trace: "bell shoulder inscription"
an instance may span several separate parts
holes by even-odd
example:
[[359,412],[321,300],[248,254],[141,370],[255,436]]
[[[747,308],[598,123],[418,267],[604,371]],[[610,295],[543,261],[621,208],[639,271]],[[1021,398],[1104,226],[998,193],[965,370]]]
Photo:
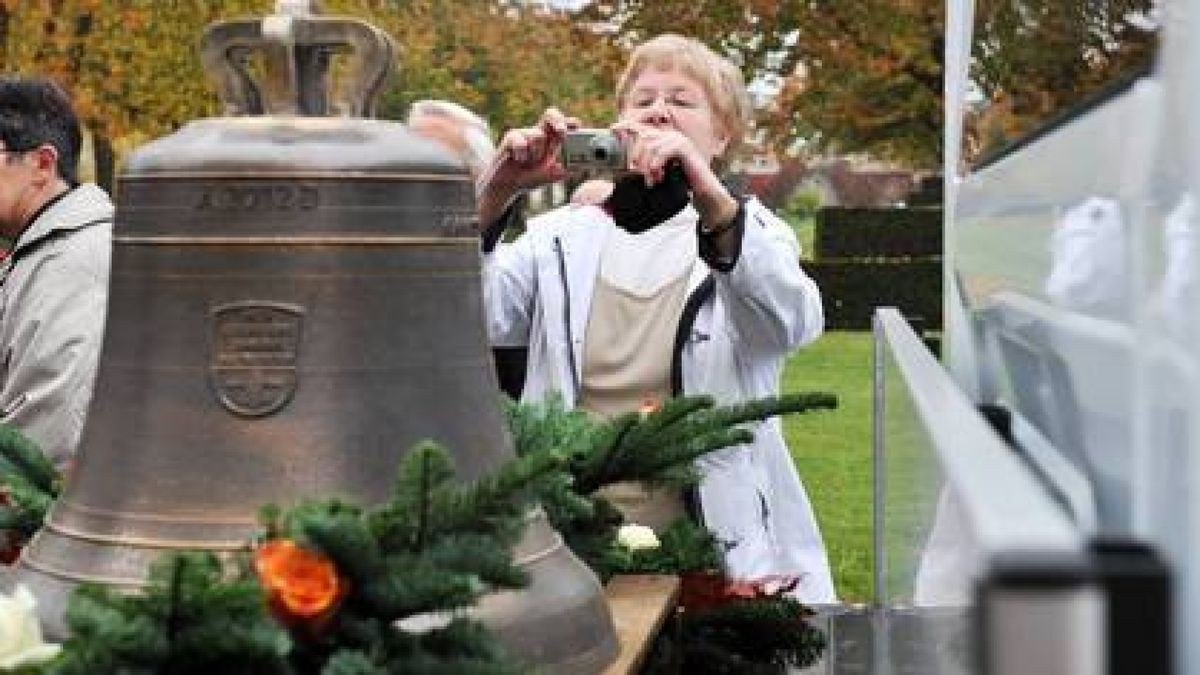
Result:
[[311,186],[288,184],[274,185],[226,185],[207,187],[199,192],[194,208],[199,211],[309,211],[320,207],[320,193],[317,187]]

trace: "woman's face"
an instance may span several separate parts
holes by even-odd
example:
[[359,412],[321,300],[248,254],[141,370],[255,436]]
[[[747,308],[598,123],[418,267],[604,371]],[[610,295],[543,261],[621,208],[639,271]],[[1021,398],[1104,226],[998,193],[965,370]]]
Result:
[[622,121],[631,121],[662,128],[672,128],[687,137],[710,161],[723,153],[728,144],[728,135],[724,132],[709,98],[700,83],[676,68],[664,69],[649,67],[637,76],[625,97],[620,115]]

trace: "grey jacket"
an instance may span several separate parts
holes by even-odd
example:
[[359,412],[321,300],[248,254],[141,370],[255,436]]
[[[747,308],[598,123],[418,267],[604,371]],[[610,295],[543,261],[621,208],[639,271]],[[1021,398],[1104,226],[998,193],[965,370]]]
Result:
[[75,453],[91,396],[105,322],[110,265],[113,205],[106,193],[93,184],[78,186],[46,210],[22,233],[0,269],[0,420],[30,436],[57,465]]

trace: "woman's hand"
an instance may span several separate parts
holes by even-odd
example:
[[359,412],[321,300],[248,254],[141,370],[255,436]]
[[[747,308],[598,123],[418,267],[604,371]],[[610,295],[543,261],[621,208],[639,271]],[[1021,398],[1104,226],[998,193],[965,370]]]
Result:
[[643,175],[648,185],[657,184],[664,179],[667,165],[675,159],[680,162],[692,193],[692,201],[703,222],[712,227],[731,221],[736,215],[738,205],[712,169],[708,158],[681,132],[672,128],[651,125],[622,120],[611,127],[626,146],[628,158],[628,168]]
[[536,126],[510,130],[504,134],[492,164],[480,176],[477,187],[481,225],[496,222],[515,198],[523,191],[563,179],[566,175],[559,158],[565,132],[580,127],[579,119],[566,116],[554,107],[544,112]]

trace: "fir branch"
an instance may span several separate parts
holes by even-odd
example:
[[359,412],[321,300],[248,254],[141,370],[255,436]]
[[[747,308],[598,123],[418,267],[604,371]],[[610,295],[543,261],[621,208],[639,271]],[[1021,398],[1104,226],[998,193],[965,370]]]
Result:
[[59,658],[46,671],[58,675],[88,674],[101,672],[226,673],[258,673],[286,675],[292,672],[287,658],[292,645],[285,632],[268,617],[262,592],[251,579],[226,580],[217,557],[207,553],[177,553],[158,560],[152,567],[147,587],[140,595],[87,584],[77,589],[68,605],[66,619],[72,635]]
[[79,586],[73,593],[64,616],[71,633],[59,658],[51,664],[51,672],[61,675],[88,675],[95,672],[117,672],[117,664],[127,661],[132,656],[139,662],[154,662],[162,660],[170,649],[165,634],[159,630],[152,614],[138,611],[138,607],[126,598],[103,586],[87,584]]
[[584,522],[594,519],[596,515],[596,509],[592,499],[576,490],[573,477],[564,471],[549,475],[541,482],[538,497],[552,524]]
[[659,536],[659,546],[655,548],[629,550],[615,541],[615,536],[608,541],[595,561],[589,561],[602,579],[618,574],[678,574],[695,571],[716,570],[721,568],[723,563],[716,538],[703,526],[686,519],[679,519],[666,528]]
[[[699,407],[692,410],[690,415],[685,418],[676,418],[672,424],[659,426],[660,432],[653,438],[653,442],[663,447],[673,447],[699,437],[718,432],[728,432],[736,428],[747,429],[738,425],[761,421],[781,415],[802,413],[814,410],[837,408],[837,397],[831,394],[816,392],[767,397],[736,404],[714,407]],[[729,436],[725,446],[717,445],[711,449],[718,449],[750,441]]]
[[683,654],[681,667],[664,671],[656,669],[647,669],[651,675],[681,672],[686,672],[690,675],[786,675],[786,671],[778,664],[757,662],[717,644],[709,644],[699,640],[688,640],[682,647]]
[[[496,536],[511,544],[521,531],[525,511],[535,498],[540,482],[556,480],[563,463],[562,457],[552,451],[510,460],[488,475],[464,486],[450,482],[448,454],[436,444],[426,443],[419,447],[405,459],[393,499],[370,514],[371,526],[385,552],[418,551],[425,549],[425,543],[440,536],[464,532],[471,532]],[[422,514],[414,519],[413,513]]]
[[[729,406],[715,406],[711,397],[685,397],[667,401],[652,414],[624,414],[604,423],[595,423],[555,402],[540,410],[514,405],[509,412],[520,454],[535,455],[553,448],[566,448],[568,479],[543,482],[541,498],[553,525],[562,533],[569,546],[603,578],[619,573],[675,573],[720,569],[724,559],[716,537],[701,526],[684,519],[662,533],[658,549],[632,551],[616,543],[616,529],[622,519],[610,503],[594,492],[605,485],[634,480],[650,484],[683,485],[695,483],[694,461],[710,453],[753,441],[753,424],[778,415],[836,407],[836,397],[821,392],[764,398]],[[787,665],[808,665],[824,650],[824,636],[802,620],[807,610],[795,601],[766,598],[717,613],[685,613],[684,635],[677,654],[658,662],[676,667],[662,672],[763,674],[782,675]],[[590,510],[567,497],[568,492],[591,503]],[[554,433],[538,430],[540,419]]]
[[595,422],[580,411],[567,409],[556,397],[541,405],[509,403],[506,410],[516,450],[523,457],[554,453],[566,458],[565,471],[539,482],[539,496],[551,522],[577,554],[594,563],[602,558],[622,518],[594,492],[607,485],[630,481],[680,487],[695,484],[698,478],[693,461],[714,451],[752,441],[752,431],[741,424],[760,421],[774,415],[800,412],[837,405],[835,396],[817,393],[769,397],[732,406],[715,407],[711,396],[683,397],[667,400],[658,411],[647,414],[628,413],[605,422]]
[[660,410],[641,417],[631,414],[621,416],[608,423],[610,428],[598,436],[605,441],[592,448],[581,462],[573,464],[577,489],[590,492],[612,483],[635,480],[653,483],[670,482],[681,475],[676,469],[712,451],[751,442],[753,438],[752,431],[737,425],[764,420],[774,416],[837,406],[836,396],[822,393],[802,393],[758,399],[739,404],[714,408],[712,398],[704,396],[683,397],[666,402]]
[[45,493],[57,495],[61,486],[61,475],[36,443],[15,428],[6,424],[0,424],[0,474],[12,473],[20,476],[32,486]]
[[593,446],[572,456],[571,468],[577,489],[584,494],[591,493],[607,484],[620,481],[610,479],[611,476],[620,476],[618,469],[623,463],[622,453],[627,447],[624,442],[632,429],[639,421],[637,413],[629,413],[617,417],[601,427]]
[[683,620],[683,630],[690,645],[701,644],[722,649],[750,662],[785,667],[805,667],[812,664],[826,647],[824,633],[811,626],[807,619],[813,612],[797,600],[783,595],[735,601],[703,610],[685,612]]
[[[293,669],[342,675],[391,672],[434,673],[518,673],[480,625],[459,618],[443,628],[416,634],[394,628],[395,621],[418,614],[452,612],[471,605],[490,588],[516,586],[524,581],[524,572],[512,564],[509,550],[521,530],[531,495],[541,496],[550,515],[570,543],[600,556],[613,553],[612,534],[621,517],[604,499],[589,494],[592,488],[623,480],[676,481],[689,479],[691,460],[713,450],[748,441],[751,431],[738,426],[787,411],[822,407],[822,399],[773,399],[716,409],[709,398],[697,397],[666,402],[661,411],[644,416],[629,415],[601,425],[559,404],[536,410],[517,405],[507,409],[519,457],[492,475],[463,486],[454,482],[449,454],[432,442],[422,443],[402,461],[390,501],[369,511],[337,500],[305,501],[286,513],[265,507],[262,518],[270,537],[285,536],[325,553],[351,582],[328,632],[298,644],[265,616],[263,592],[251,578],[226,578],[215,557],[173,558],[155,567],[146,594],[132,595],[84,586],[67,609],[73,636],[54,673],[161,672],[290,673]],[[0,447],[0,475],[15,496],[13,507],[0,515],[15,522],[32,507],[48,507],[57,492],[56,476],[46,483],[45,465],[27,457],[28,447],[18,446],[11,457]],[[696,525],[677,540],[667,533],[657,557],[640,552],[618,562],[622,565],[664,570],[711,564],[717,548]],[[782,618],[759,615],[741,622],[728,618],[694,626],[712,645],[752,623],[761,626]],[[759,641],[755,648],[775,655],[788,645]],[[720,659],[760,663],[727,648]]]
[[528,575],[513,563],[508,545],[494,537],[476,534],[458,534],[444,536],[426,551],[428,559],[437,568],[474,575],[492,588],[518,588],[528,584]]
[[167,618],[165,622],[165,633],[168,644],[175,640],[180,630],[179,610],[182,603],[182,591],[181,587],[184,575],[184,568],[187,564],[185,556],[178,556],[170,559],[169,563],[172,568],[168,582],[169,592],[167,607]]
[[414,634],[398,627],[397,621],[422,614],[460,611],[492,588],[519,586],[527,581],[525,573],[511,562],[511,547],[522,528],[531,498],[543,483],[564,490],[563,458],[552,452],[511,461],[491,475],[465,485],[455,484],[449,455],[435,443],[424,443],[405,457],[389,502],[369,511],[338,499],[306,500],[285,511],[270,505],[259,511],[268,538],[285,538],[324,554],[346,582],[344,593],[325,615],[311,619],[282,617],[295,631],[295,642],[266,612],[267,601],[247,560],[242,560],[231,578],[212,554],[176,554],[154,564],[145,593],[131,594],[100,587],[82,586],[66,610],[73,636],[51,672],[70,675],[99,672],[228,673],[326,673],[337,674],[409,672],[506,674],[524,670],[505,658],[482,625],[459,620],[440,630]]
[[288,529],[294,539],[304,545],[310,546],[322,552],[332,560],[337,568],[355,584],[360,584],[381,572],[385,566],[385,559],[377,541],[360,512],[343,509],[336,500],[307,502],[289,518],[292,522]]
[[482,647],[493,640],[485,634],[463,634],[456,645],[456,633],[443,634],[438,653],[431,654],[427,634],[408,633],[395,622],[417,615],[458,611],[475,603],[482,594],[496,587],[514,587],[526,582],[525,574],[511,562],[511,547],[520,532],[536,486],[543,478],[560,476],[561,459],[552,453],[513,460],[500,467],[494,474],[465,485],[455,482],[448,453],[434,442],[422,442],[402,460],[390,500],[368,511],[332,500],[302,502],[290,512],[268,519],[267,526],[325,554],[348,580],[347,591],[332,623],[332,632],[319,640],[304,640],[295,659],[309,673],[323,666],[333,672],[413,672],[415,665],[432,672],[513,672],[512,665]]
[[534,455],[519,457],[504,464],[491,475],[485,476],[464,487],[447,486],[434,494],[436,531],[440,534],[450,534],[460,532],[473,532],[494,535],[512,544],[522,529],[524,514],[535,499],[541,480],[554,480],[554,475],[563,468],[563,458],[555,452],[545,452]]
[[406,536],[398,532],[390,533],[389,540],[409,551],[418,551],[422,549],[428,536],[431,494],[434,489],[450,481],[455,473],[448,451],[434,441],[427,440],[419,443],[402,459],[393,493],[393,497],[389,506],[392,511],[403,511],[414,515],[411,521],[404,523],[412,529]]
[[580,448],[588,448],[597,427],[583,411],[567,409],[560,396],[553,395],[539,405],[517,403],[505,398],[504,408],[517,456],[524,456],[552,449],[570,457]]
[[421,465],[420,480],[417,493],[414,498],[418,505],[417,518],[417,529],[414,540],[413,549],[418,550],[425,549],[430,517],[430,510],[432,503],[432,492],[434,485],[431,474],[436,453],[431,444],[414,450]]
[[733,425],[762,420],[786,414],[794,414],[818,410],[829,410],[838,408],[838,400],[836,395],[824,392],[801,392],[760,398],[740,403],[715,408],[705,414],[717,420],[723,425]]
[[[264,663],[262,657],[253,659],[253,655],[285,655],[291,652],[291,642],[274,623],[258,623],[232,630],[227,619],[210,619],[199,621],[178,636],[172,645],[173,653],[186,656],[171,660],[175,667],[164,671],[174,673],[243,673],[247,675],[272,672],[291,675],[293,668],[282,659],[272,659],[270,663]],[[203,655],[203,661],[192,666],[192,655]]]
[[321,671],[321,675],[387,675],[387,670],[378,666],[362,651],[345,649],[337,652],[330,657]]
[[478,576],[440,568],[423,555],[401,554],[388,557],[388,563],[381,573],[363,580],[362,584],[352,590],[347,602],[348,611],[367,617],[390,622],[415,614],[461,608],[470,605],[488,589]]
[[[19,541],[25,541],[40,529],[47,513],[53,501],[49,499],[43,500],[37,497],[29,498],[20,496],[14,497],[9,498],[15,503],[11,505],[0,505],[0,530],[15,532]],[[19,490],[14,490],[10,494],[23,495]]]
[[714,451],[743,444],[747,444],[753,441],[753,433],[744,428],[726,428],[693,436],[684,443],[662,444],[656,452],[645,448],[644,459],[630,467],[625,480],[639,480],[652,484],[666,481],[662,480],[673,475],[669,472],[678,467],[690,467],[692,462]]
[[696,419],[696,415],[715,406],[712,396],[700,396],[688,396],[669,399],[663,403],[659,409],[643,415],[639,414],[640,420],[633,431],[624,441],[632,446],[643,445],[658,437],[670,428],[686,425],[690,419]]
[[61,491],[62,478],[58,471],[33,441],[11,426],[0,424],[0,491],[5,496],[0,505],[0,529],[14,532],[21,541],[29,538],[41,527],[47,513]]

